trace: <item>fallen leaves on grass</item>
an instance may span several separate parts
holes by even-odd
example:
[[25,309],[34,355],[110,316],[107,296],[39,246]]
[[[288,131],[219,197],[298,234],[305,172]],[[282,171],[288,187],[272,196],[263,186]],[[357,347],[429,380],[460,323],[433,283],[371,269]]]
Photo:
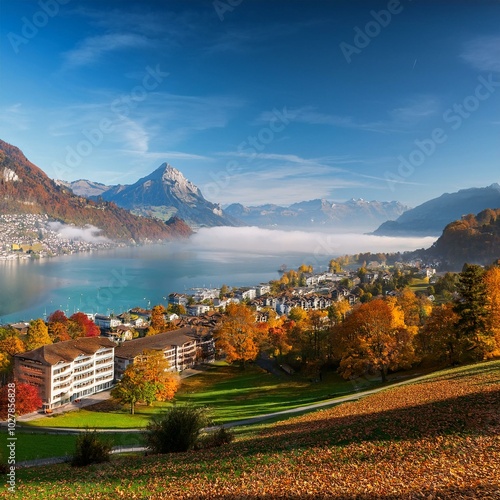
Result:
[[103,466],[93,466],[84,471],[73,471],[66,465],[28,470],[21,474],[17,489],[18,498],[147,499],[155,500],[172,499],[313,499],[480,499],[500,499],[500,394],[499,363],[494,363],[496,370],[473,370],[458,372],[459,376],[445,376],[416,384],[390,389],[361,400],[262,427],[262,432],[239,440],[223,448],[175,455],[121,458]]

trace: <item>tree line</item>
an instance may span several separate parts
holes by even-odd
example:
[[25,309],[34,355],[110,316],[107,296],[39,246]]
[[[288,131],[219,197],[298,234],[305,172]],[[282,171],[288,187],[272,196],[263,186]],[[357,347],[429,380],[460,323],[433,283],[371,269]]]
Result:
[[448,273],[435,286],[441,288],[445,301],[435,305],[426,295],[416,295],[407,285],[391,295],[378,294],[352,307],[343,299],[325,310],[305,310],[294,307],[288,316],[278,317],[274,310],[262,311],[267,313],[269,320],[263,323],[256,322],[255,312],[247,304],[229,304],[215,332],[216,348],[231,362],[246,363],[255,359],[259,353],[264,351],[299,368],[319,370],[326,365],[336,367],[339,373],[347,379],[369,374],[379,374],[385,382],[388,372],[408,368],[420,364],[451,364],[484,359],[500,355],[500,267],[496,265],[486,269],[478,265],[466,264],[461,272],[455,275]]

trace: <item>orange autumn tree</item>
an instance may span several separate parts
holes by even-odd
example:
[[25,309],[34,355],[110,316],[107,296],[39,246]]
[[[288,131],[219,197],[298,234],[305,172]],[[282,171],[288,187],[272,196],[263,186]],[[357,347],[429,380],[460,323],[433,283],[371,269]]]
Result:
[[258,341],[258,331],[253,310],[244,304],[236,304],[232,303],[227,306],[225,315],[221,319],[215,331],[214,337],[216,348],[223,351],[226,355],[226,361],[231,362],[236,361],[241,363],[244,368],[246,362],[255,360],[259,352]]
[[374,372],[380,372],[384,383],[387,379],[388,370],[410,367],[415,357],[413,345],[414,329],[409,328],[405,325],[403,312],[396,304],[380,299],[376,299],[357,307],[347,316],[343,323],[335,327],[338,344],[338,352],[340,359],[339,371],[344,378],[348,379]]
[[170,371],[170,365],[166,359],[162,351],[149,351],[145,353],[146,356],[142,364],[144,379],[156,385],[157,390],[155,395],[157,401],[168,401],[172,400],[180,386],[180,377],[177,373]]
[[450,365],[458,363],[467,345],[456,326],[459,318],[455,311],[452,302],[434,307],[424,326],[423,326],[418,335],[418,345],[421,356],[436,361],[440,361],[444,360]]
[[180,385],[180,379],[178,374],[169,371],[169,364],[165,358],[162,351],[150,351],[143,352],[143,356],[135,360],[132,364],[128,365],[121,380],[111,392],[111,395],[123,404],[130,404],[130,411],[134,415],[136,402],[144,402],[149,405],[155,401],[165,401],[172,400]]
[[151,327],[156,333],[160,333],[164,331],[166,324],[164,315],[166,311],[163,305],[155,305],[151,311],[151,316],[150,321]]
[[492,356],[500,356],[500,267],[496,266],[492,266],[484,275],[484,281],[486,288],[486,302],[488,317],[487,316],[488,327],[493,334],[495,343],[495,346],[493,350],[490,354]]

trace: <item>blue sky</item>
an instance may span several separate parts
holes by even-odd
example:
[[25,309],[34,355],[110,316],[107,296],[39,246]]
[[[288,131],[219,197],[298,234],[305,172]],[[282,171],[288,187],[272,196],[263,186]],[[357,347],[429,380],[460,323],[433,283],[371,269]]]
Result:
[[166,161],[182,171],[212,202],[253,204],[272,203],[286,204],[317,198],[342,201],[353,197],[384,201],[397,200],[413,206],[448,191],[500,182],[500,2],[390,0],[379,2],[310,0],[122,1],[32,0],[0,1],[1,37],[0,138],[17,146],[51,177],[72,180],[85,178],[109,184],[133,183]]

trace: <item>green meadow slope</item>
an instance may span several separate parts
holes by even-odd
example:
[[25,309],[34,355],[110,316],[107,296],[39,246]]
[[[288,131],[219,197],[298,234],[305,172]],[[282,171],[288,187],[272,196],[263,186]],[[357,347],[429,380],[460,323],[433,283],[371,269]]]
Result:
[[351,403],[270,424],[265,424],[239,431],[234,442],[221,448],[162,456],[116,457],[108,464],[73,470],[68,464],[18,471],[16,495],[3,490],[0,498],[107,499],[206,499],[210,498],[287,499],[309,498],[366,499],[442,499],[500,499],[500,360],[438,372],[422,381],[384,391]]

